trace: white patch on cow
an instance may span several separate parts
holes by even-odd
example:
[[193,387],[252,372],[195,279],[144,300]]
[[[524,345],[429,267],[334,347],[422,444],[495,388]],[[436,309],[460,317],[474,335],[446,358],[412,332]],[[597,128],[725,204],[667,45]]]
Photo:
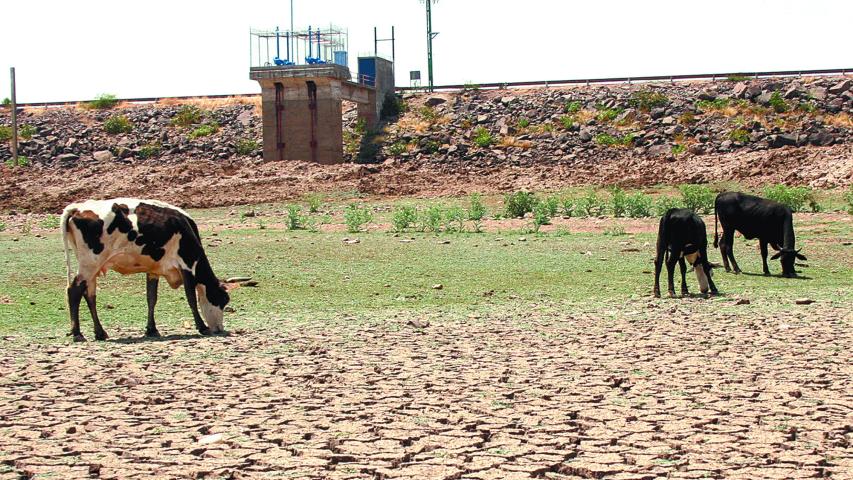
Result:
[[694,271],[696,275],[699,284],[700,292],[704,294],[708,293],[709,289],[709,281],[704,269],[704,266],[700,264],[696,264],[694,267]]
[[206,294],[206,285],[199,284],[196,288],[197,295],[200,312],[208,327],[212,333],[220,333],[224,331],[223,309],[209,303]]

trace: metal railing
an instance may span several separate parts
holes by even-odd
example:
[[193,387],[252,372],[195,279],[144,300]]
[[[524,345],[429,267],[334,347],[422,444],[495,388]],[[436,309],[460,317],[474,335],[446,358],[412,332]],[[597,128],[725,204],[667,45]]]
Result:
[[[480,84],[462,84],[434,86],[434,90],[461,90],[474,88],[485,89],[500,89],[518,87],[552,86],[582,84],[624,83],[666,81],[670,82],[696,80],[725,80],[731,78],[762,78],[804,76],[824,76],[853,74],[853,68],[835,69],[797,70],[758,72],[736,72],[724,73],[622,77],[534,81],[506,82],[499,82]],[[163,100],[183,100],[206,99],[237,97],[258,97],[259,93],[245,93],[241,94],[225,94],[182,96],[127,98],[118,100],[119,102],[136,103],[151,103]],[[92,100],[78,100],[76,101],[38,102],[18,103],[19,107],[49,107],[74,105],[80,103],[85,103]],[[395,87],[399,91],[424,91],[426,87]],[[361,80],[360,76],[356,74],[355,79]]]

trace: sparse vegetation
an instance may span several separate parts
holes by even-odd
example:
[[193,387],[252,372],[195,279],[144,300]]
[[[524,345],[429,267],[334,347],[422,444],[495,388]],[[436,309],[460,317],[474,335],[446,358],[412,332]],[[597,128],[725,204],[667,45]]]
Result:
[[748,143],[750,140],[750,134],[746,129],[742,128],[737,128],[732,130],[729,135],[729,139],[735,142],[744,143]]
[[441,226],[444,216],[444,209],[439,205],[432,205],[424,210],[420,216],[419,225],[419,230],[436,233],[440,232]]
[[847,205],[847,212],[852,215],[853,215],[853,186],[852,186],[847,190],[849,191],[845,192],[843,197]]
[[85,104],[85,108],[103,110],[110,109],[114,107],[118,104],[118,100],[115,94],[100,94],[93,100]]
[[12,128],[9,126],[4,126],[0,125],[0,142],[7,142],[11,140],[12,136]]
[[490,146],[494,141],[493,137],[489,130],[484,127],[478,127],[475,131],[473,140],[476,145],[482,148],[486,148]]
[[813,212],[819,212],[821,209],[815,197],[814,192],[811,188],[802,186],[798,187],[790,187],[780,184],[764,187],[763,196],[769,199],[783,204],[789,207],[794,212],[800,212],[805,211],[807,206]]
[[447,232],[456,233],[464,231],[464,224],[466,217],[466,212],[461,206],[451,206],[444,211],[444,230]]
[[103,126],[106,133],[113,135],[117,134],[130,133],[133,129],[133,125],[127,117],[123,115],[114,115],[105,120]]
[[147,143],[138,149],[137,157],[141,159],[145,159],[152,158],[158,156],[162,152],[163,148],[160,142]]
[[581,111],[582,107],[581,102],[577,101],[569,101],[564,106],[564,112],[568,114],[575,114]]
[[40,224],[41,228],[53,230],[58,229],[60,225],[60,217],[54,214],[50,214],[41,220]]
[[189,127],[196,124],[201,123],[204,116],[204,111],[193,105],[183,105],[172,119],[171,122],[173,126],[184,127]]
[[573,117],[567,115],[560,117],[560,121],[563,128],[567,130],[571,129],[574,125],[574,121]]
[[693,210],[694,212],[706,214],[713,212],[714,207],[715,193],[708,187],[704,185],[682,185],[678,188],[682,196],[682,200],[684,207]]
[[405,142],[401,141],[397,141],[388,147],[388,154],[394,156],[398,156],[408,151],[408,146]]
[[686,153],[687,149],[684,145],[680,144],[676,144],[672,145],[671,150],[672,154],[677,156]]
[[436,111],[432,106],[424,105],[418,109],[418,116],[423,120],[429,122],[433,122],[439,117]]
[[291,204],[286,206],[287,215],[286,222],[287,229],[292,231],[304,229],[305,228],[306,220],[302,213],[302,209],[299,205]]
[[662,216],[669,210],[673,208],[682,208],[684,205],[678,198],[670,196],[664,195],[659,197],[658,197],[654,203],[654,211],[657,216]]
[[37,133],[37,129],[31,125],[27,124],[23,124],[19,130],[19,134],[20,138],[27,140],[31,139],[34,134]]
[[373,217],[371,210],[367,206],[363,206],[353,203],[346,208],[344,214],[344,219],[349,233],[357,233],[361,231],[365,225],[371,222]]
[[626,234],[624,226],[618,224],[614,224],[604,229],[603,234],[609,236],[622,236]]
[[748,81],[749,77],[742,75],[732,75],[727,77],[727,81],[734,82],[741,82]]
[[596,117],[595,117],[597,121],[604,123],[612,122],[623,110],[620,108],[610,108],[600,104],[596,106],[596,110],[598,110]]
[[215,122],[208,122],[194,129],[188,136],[193,139],[198,138],[209,136],[215,133],[219,130],[219,125]]
[[6,222],[0,221],[0,232],[2,232],[6,230],[7,228]]
[[627,212],[627,194],[622,188],[618,186],[611,187],[611,207],[614,217],[623,217]]
[[633,218],[642,218],[651,216],[652,206],[652,198],[649,196],[641,192],[637,192],[626,197],[625,206],[627,216]]
[[642,90],[633,93],[629,103],[630,106],[642,111],[647,112],[654,108],[664,107],[669,104],[669,98],[665,95],[661,93],[649,90]]
[[720,98],[712,100],[700,100],[696,102],[696,107],[700,110],[705,112],[712,111],[719,111],[724,109],[730,105],[730,100],[727,98]]
[[635,137],[634,133],[629,133],[622,136],[621,137],[612,135],[607,133],[602,133],[594,137],[594,141],[598,144],[603,146],[622,147],[626,147],[633,144]]
[[514,193],[505,195],[504,200],[504,216],[508,218],[522,218],[528,213],[533,211],[533,207],[538,203],[536,198],[531,192],[519,191]]
[[780,93],[777,91],[771,95],[769,102],[770,107],[777,113],[783,113],[788,111],[789,107],[786,101],[782,97]]
[[8,158],[4,163],[9,167],[25,167],[30,166],[31,163],[28,157],[19,155],[18,158],[17,165],[12,157]]
[[472,221],[477,222],[481,221],[486,216],[487,212],[486,208],[482,201],[482,197],[481,194],[475,192],[470,195],[469,200],[469,206],[467,214],[467,219]]
[[405,101],[394,93],[389,92],[384,99],[380,114],[383,119],[398,117],[401,114],[406,112],[408,107]]
[[260,147],[260,143],[253,139],[240,139],[236,145],[236,149],[238,154],[244,156],[254,155]]
[[540,231],[541,226],[550,224],[551,220],[550,209],[546,202],[538,202],[533,206],[532,215],[532,225],[534,234]]
[[308,209],[310,214],[315,214],[319,212],[323,204],[323,197],[319,194],[315,193],[307,196]]
[[594,190],[590,189],[586,194],[576,200],[574,206],[574,212],[577,216],[588,217],[595,217],[604,215],[607,209],[607,205],[606,201],[600,198]]
[[417,225],[418,218],[417,209],[413,206],[404,205],[396,208],[392,215],[392,227],[395,232],[402,232]]
[[526,129],[530,126],[530,122],[529,119],[525,118],[522,117],[517,120],[517,128],[520,130]]

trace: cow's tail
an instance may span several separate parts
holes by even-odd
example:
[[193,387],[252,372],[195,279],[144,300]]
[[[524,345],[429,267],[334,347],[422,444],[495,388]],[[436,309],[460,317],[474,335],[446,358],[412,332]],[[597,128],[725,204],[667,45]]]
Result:
[[717,206],[715,201],[714,211],[715,219],[715,233],[713,245],[715,249],[719,247],[719,242],[718,223],[718,219]]
[[60,225],[63,242],[67,276],[67,286],[70,287],[73,281],[70,254],[70,243],[74,243],[70,229],[68,227],[68,223],[71,212],[71,209],[65,209],[62,214],[60,221]]

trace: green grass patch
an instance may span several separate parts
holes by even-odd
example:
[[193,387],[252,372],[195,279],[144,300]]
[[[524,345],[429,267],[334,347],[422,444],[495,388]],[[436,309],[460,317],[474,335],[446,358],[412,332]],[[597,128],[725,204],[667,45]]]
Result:
[[118,100],[115,94],[105,94],[107,93],[98,95],[95,99],[84,104],[85,108],[104,110],[114,108],[118,104]]
[[112,135],[132,132],[133,128],[133,125],[127,117],[123,115],[113,115],[103,122],[103,127],[105,132]]

